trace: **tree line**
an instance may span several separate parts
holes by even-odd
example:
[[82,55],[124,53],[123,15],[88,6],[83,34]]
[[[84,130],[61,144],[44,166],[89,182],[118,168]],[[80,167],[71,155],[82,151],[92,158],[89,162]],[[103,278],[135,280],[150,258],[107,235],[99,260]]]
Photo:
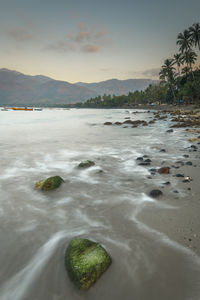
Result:
[[198,56],[196,51],[200,52],[200,23],[195,23],[187,29],[178,34],[176,43],[178,47],[178,52],[171,58],[166,58],[159,73],[159,83],[154,85],[150,85],[146,90],[131,92],[127,95],[115,96],[117,95],[105,95],[92,98],[83,103],[75,103],[75,107],[107,108],[112,108],[116,107],[155,103],[159,104],[164,103],[173,104],[182,103],[191,104],[196,103],[200,105],[200,67],[197,63]]

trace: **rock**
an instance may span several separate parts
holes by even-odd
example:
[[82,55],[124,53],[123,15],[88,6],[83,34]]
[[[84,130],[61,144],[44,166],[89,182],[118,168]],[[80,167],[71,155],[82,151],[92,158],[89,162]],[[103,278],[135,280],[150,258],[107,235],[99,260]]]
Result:
[[82,162],[77,166],[80,168],[88,168],[95,165],[95,163],[93,161],[87,160]]
[[136,158],[136,160],[142,161],[143,159],[143,157],[140,157]]
[[183,156],[183,157],[188,158],[190,156],[186,154],[184,155]]
[[172,184],[168,181],[166,182],[165,182],[162,184],[168,185]]
[[153,168],[148,171],[152,172],[157,172],[157,169]]
[[166,152],[166,150],[165,149],[161,149],[160,152]]
[[53,190],[59,187],[64,181],[60,176],[52,176],[54,177],[50,177],[45,180],[39,181],[35,184],[36,189],[40,190],[45,191]]
[[174,190],[173,192],[175,193],[179,193],[178,190]]
[[148,163],[152,162],[151,159],[147,159],[143,162]]
[[91,241],[87,239],[79,238],[74,238],[69,244],[66,251],[65,256],[65,263],[66,269],[71,280],[79,289],[86,290],[90,288],[100,277],[108,268],[112,261],[111,257],[101,245],[95,242]]
[[104,125],[112,125],[112,122],[105,122]]
[[165,132],[169,133],[172,133],[173,131],[173,129],[170,129]]
[[122,123],[120,122],[116,122],[113,124],[118,125],[122,125]]
[[192,163],[193,162],[189,161],[184,164],[188,165],[192,165]]
[[161,196],[163,194],[162,191],[161,191],[157,189],[153,190],[148,194],[152,197],[155,198]]
[[149,166],[150,164],[150,162],[142,162],[138,164],[140,165],[138,166]]
[[184,177],[184,174],[175,174],[174,177]]
[[159,168],[158,171],[159,174],[169,174],[170,172],[170,168],[168,167],[161,167],[163,168]]

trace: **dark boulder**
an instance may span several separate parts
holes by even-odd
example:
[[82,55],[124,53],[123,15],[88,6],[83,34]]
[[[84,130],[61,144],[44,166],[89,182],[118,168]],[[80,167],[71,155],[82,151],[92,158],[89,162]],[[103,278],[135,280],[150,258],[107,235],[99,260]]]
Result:
[[161,191],[157,189],[153,190],[148,194],[152,197],[155,198],[156,198],[162,195],[163,194],[162,191]]

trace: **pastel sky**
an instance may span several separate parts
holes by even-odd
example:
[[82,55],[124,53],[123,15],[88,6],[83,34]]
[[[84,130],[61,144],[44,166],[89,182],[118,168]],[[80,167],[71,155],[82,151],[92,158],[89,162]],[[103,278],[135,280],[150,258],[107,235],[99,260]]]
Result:
[[0,55],[1,59],[0,68],[6,68],[32,75],[42,74],[59,80],[63,80],[74,83],[79,81],[90,82],[99,81],[114,78],[122,79],[135,78],[155,78],[164,59],[170,57],[177,51],[176,42],[177,34],[194,23],[200,21],[200,0],[95,0],[0,0]]

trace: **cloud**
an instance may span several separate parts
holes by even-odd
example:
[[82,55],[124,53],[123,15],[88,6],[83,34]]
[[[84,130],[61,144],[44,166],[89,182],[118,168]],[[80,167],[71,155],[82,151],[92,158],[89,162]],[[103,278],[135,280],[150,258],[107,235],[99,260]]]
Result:
[[42,49],[52,51],[59,53],[62,53],[70,51],[75,51],[89,53],[94,53],[101,52],[105,46],[110,45],[111,41],[111,39],[107,37],[108,35],[107,31],[104,30],[96,31],[92,28],[89,28],[86,24],[83,23],[79,24],[77,29],[76,32],[72,32],[63,37],[63,40],[59,40],[51,43]]
[[142,72],[142,75],[150,77],[158,77],[160,70],[160,68],[151,68],[153,69],[148,69]]
[[30,41],[35,39],[35,35],[26,30],[27,29],[21,28],[12,28],[14,29],[10,29],[7,31],[7,35],[11,37],[13,39],[18,42],[25,42]]
[[91,53],[100,52],[101,50],[101,48],[99,46],[87,44],[88,45],[85,45],[82,47],[82,51],[85,52]]

